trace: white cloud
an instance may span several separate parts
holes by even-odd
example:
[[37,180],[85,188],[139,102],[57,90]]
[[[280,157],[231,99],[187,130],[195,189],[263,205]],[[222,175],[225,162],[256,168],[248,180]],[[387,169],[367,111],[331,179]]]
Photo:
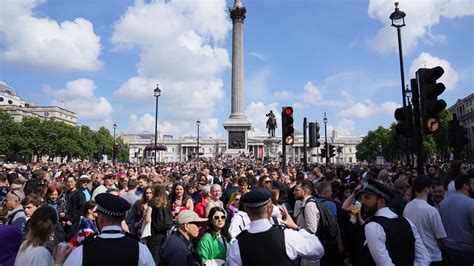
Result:
[[[427,42],[435,42],[444,41],[446,37],[442,34],[434,35],[430,29],[440,23],[441,18],[445,18],[452,19],[458,17],[474,15],[474,6],[471,0],[446,0],[428,1],[425,0],[421,1],[402,1],[399,7],[401,11],[406,13],[405,21],[407,26],[402,28],[402,34],[403,51],[408,52],[418,45],[420,39]],[[394,10],[393,0],[370,0],[368,8],[368,12],[369,16],[380,21],[384,26],[379,29],[375,37],[369,41],[370,45],[376,50],[381,53],[387,53],[398,49],[397,35],[394,27],[390,26],[391,22],[389,16]]]
[[322,95],[320,90],[310,81],[308,81],[304,87],[304,92],[305,90],[303,101],[314,105],[318,104],[322,99]]
[[279,90],[281,91],[276,91],[273,93],[273,97],[279,99],[286,99],[290,97],[294,97],[294,92],[287,90]]
[[38,0],[18,1],[10,1],[1,2],[2,12],[0,18],[0,29],[2,48],[1,57],[3,62],[7,63],[23,65],[34,68],[44,68],[62,71],[67,70],[85,70],[89,71],[101,69],[103,64],[98,58],[101,49],[100,38],[94,32],[92,23],[85,19],[81,18],[77,18],[73,21],[64,21],[60,23],[49,18],[40,18],[33,16],[33,9],[45,1]]
[[368,100],[364,102],[349,103],[351,102],[347,103],[348,106],[339,113],[339,116],[343,118],[366,118],[374,116],[380,113],[387,115],[393,115],[394,110],[400,106],[394,102],[384,102],[380,104],[373,103],[371,100]]
[[392,115],[394,114],[395,110],[396,109],[400,107],[401,107],[401,105],[397,103],[393,102],[385,102],[380,105],[381,109],[385,114]]
[[107,125],[112,125],[111,114],[113,110],[112,106],[108,100],[104,97],[98,96],[95,95],[95,85],[93,81],[88,79],[77,79],[79,80],[74,80],[67,83],[65,88],[57,90],[50,87],[46,87],[42,90],[53,98],[52,105],[62,107],[63,105],[67,109],[77,113],[78,119],[85,121],[92,127]]
[[[224,70],[230,66],[228,51],[222,47],[231,27],[226,10],[226,1],[222,0],[196,1],[164,1],[160,0],[148,2],[137,0],[115,24],[111,42],[120,48],[128,48],[136,45],[140,52],[140,62],[138,63],[137,76],[131,78],[115,91],[116,95],[137,100],[154,100],[153,91],[159,82],[162,93],[160,100],[160,110],[167,110],[167,117],[169,121],[184,120],[194,121],[199,117],[204,121],[212,118],[215,105],[224,97],[223,82],[219,76]],[[213,126],[214,120],[209,120],[209,127]]]
[[355,123],[353,120],[344,118],[345,119],[338,120],[337,124],[334,128],[337,130],[339,135],[342,136],[351,136],[355,129]]
[[446,60],[433,56],[429,53],[423,52],[417,58],[413,60],[410,66],[410,72],[413,78],[415,78],[415,72],[420,68],[432,68],[437,66],[441,66],[445,71],[443,75],[439,80],[441,82],[446,86],[446,90],[452,90],[456,89],[457,83],[459,79],[459,75],[452,67],[450,63]]
[[[246,107],[245,114],[251,123],[254,129],[256,135],[267,135],[266,123],[267,119],[266,114],[270,112],[270,109],[275,114],[277,121],[281,121],[281,117],[278,111],[279,104],[277,102],[266,105],[262,102],[252,102]],[[275,130],[277,136],[279,131],[280,130]],[[276,127],[279,128],[280,124]]]
[[349,106],[340,112],[339,116],[346,118],[352,117],[359,118],[366,118],[374,115],[378,110],[378,109],[377,105],[370,101],[367,101],[363,103],[361,102],[355,103]]
[[[167,120],[158,120],[157,130],[163,134],[168,135],[173,135],[174,137],[191,136],[197,136],[197,126],[193,120],[193,122],[185,121],[179,121],[171,122]],[[125,131],[136,133],[149,132],[153,133],[155,125],[155,117],[149,113],[145,113],[144,115],[140,116],[133,114],[130,115],[129,123],[130,127]],[[217,138],[222,137],[219,133],[219,129],[220,125],[218,119],[212,118],[201,120],[200,131],[200,137],[205,138],[210,137]]]

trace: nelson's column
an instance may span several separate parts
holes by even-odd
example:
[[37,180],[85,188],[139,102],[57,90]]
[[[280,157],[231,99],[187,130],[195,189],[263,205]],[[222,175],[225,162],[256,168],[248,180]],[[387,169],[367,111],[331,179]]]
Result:
[[233,7],[229,8],[231,18],[233,23],[232,46],[232,66],[231,109],[231,113],[228,120],[224,122],[224,127],[228,132],[227,153],[234,154],[243,151],[247,151],[247,134],[251,127],[251,125],[244,114],[244,85],[243,42],[243,25],[246,14],[246,9],[240,0],[235,0]]

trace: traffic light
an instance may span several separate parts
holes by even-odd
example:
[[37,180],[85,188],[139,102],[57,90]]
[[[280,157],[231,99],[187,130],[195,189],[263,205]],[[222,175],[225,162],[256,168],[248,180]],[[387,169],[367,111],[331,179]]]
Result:
[[421,109],[421,113],[423,124],[424,130],[426,134],[434,134],[438,133],[440,126],[439,115],[442,110],[446,108],[446,102],[443,100],[438,100],[438,96],[442,94],[446,88],[443,83],[437,83],[437,81],[444,73],[443,67],[438,66],[430,69],[426,68],[420,68],[416,73],[417,81],[420,92]]
[[467,128],[466,128],[462,126],[458,126],[456,134],[457,144],[458,145],[456,145],[459,150],[460,151],[464,150],[465,145],[468,144],[469,140],[467,137],[468,131],[467,133]]
[[320,155],[321,157],[326,158],[327,153],[325,148],[322,148],[320,151],[321,154]]
[[406,107],[401,107],[396,109],[394,113],[395,118],[398,122],[395,128],[397,133],[401,135],[406,137],[410,137],[413,136],[413,119],[411,106],[404,106]]
[[335,146],[331,144],[329,146],[329,158],[335,157],[336,155],[336,146]]
[[293,114],[293,108],[289,106],[287,106],[282,108],[282,135],[283,143],[286,145],[293,145],[294,143],[294,130],[293,121],[294,123]]
[[318,123],[316,122],[310,122],[309,125],[309,146],[312,148],[321,146],[318,140],[320,137],[320,132],[319,134],[320,127]]
[[457,149],[457,143],[458,145],[457,137],[457,133],[459,125],[459,121],[457,120],[455,115],[454,115],[452,120],[448,122],[448,142],[450,147],[454,149]]

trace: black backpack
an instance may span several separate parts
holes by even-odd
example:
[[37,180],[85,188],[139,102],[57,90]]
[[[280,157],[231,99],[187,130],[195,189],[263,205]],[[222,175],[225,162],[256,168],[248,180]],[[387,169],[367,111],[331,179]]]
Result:
[[171,210],[169,207],[163,207],[161,208],[153,208],[152,215],[152,223],[151,225],[152,235],[155,235],[159,233],[162,234],[169,231],[172,227],[173,222],[173,218]]
[[331,212],[324,204],[318,201],[312,196],[307,199],[305,206],[304,205],[302,213],[304,216],[304,207],[310,202],[314,202],[318,209],[320,214],[320,218],[317,229],[316,234],[323,245],[332,244],[336,243],[336,238],[339,233],[339,230],[337,218]]

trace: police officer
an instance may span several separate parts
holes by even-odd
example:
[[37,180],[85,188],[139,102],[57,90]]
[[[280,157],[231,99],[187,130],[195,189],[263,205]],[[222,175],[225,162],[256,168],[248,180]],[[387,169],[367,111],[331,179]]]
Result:
[[272,226],[269,220],[273,207],[271,200],[271,192],[266,189],[258,188],[246,193],[241,199],[247,213],[251,221],[248,229],[239,234],[229,250],[227,260],[230,266],[243,265],[292,265],[294,260],[298,257],[312,257],[316,258],[321,257],[324,253],[324,249],[318,238],[313,234],[308,233],[307,231],[298,227],[288,214],[283,222],[289,228],[285,229],[279,226]]
[[64,265],[156,265],[148,248],[137,240],[126,236],[122,231],[121,224],[125,217],[127,211],[131,206],[126,200],[117,196],[107,193],[103,193],[96,196],[97,208],[98,215],[96,220],[101,233],[94,238],[85,240],[82,245],[76,248],[65,261]]
[[367,185],[361,190],[362,196],[362,203],[365,209],[367,218],[369,217],[365,226],[365,242],[362,255],[363,260],[362,265],[430,265],[430,260],[427,251],[419,235],[415,226],[407,219],[402,216],[399,216],[387,207],[390,201],[394,197],[392,191],[382,183],[369,179]]

